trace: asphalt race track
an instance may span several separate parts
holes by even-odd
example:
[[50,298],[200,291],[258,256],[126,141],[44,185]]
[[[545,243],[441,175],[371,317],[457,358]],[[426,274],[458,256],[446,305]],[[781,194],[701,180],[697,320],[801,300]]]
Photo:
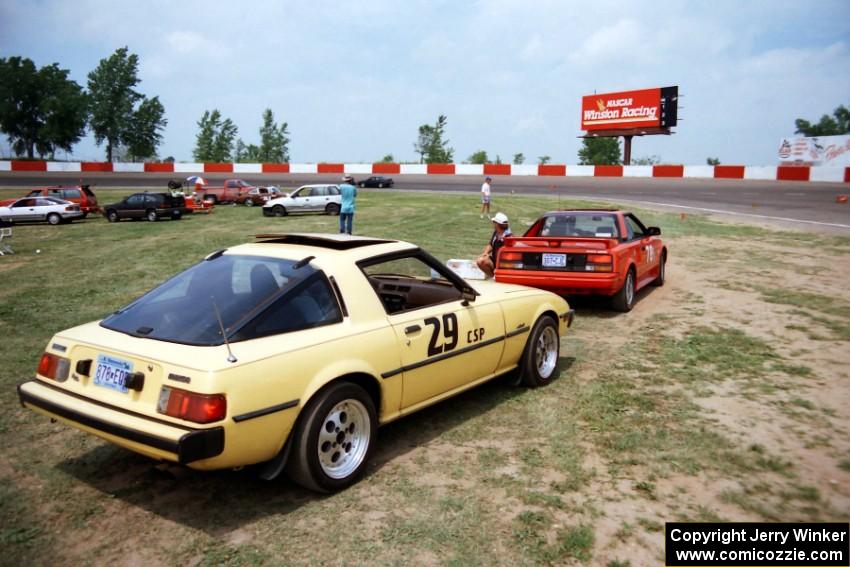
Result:
[[[689,212],[727,215],[789,227],[850,235],[850,204],[837,203],[837,196],[850,194],[850,184],[782,181],[640,178],[556,177],[493,177],[493,211],[498,210],[499,194],[516,194],[559,195],[563,198],[583,198],[607,200],[629,205]],[[445,191],[478,193],[482,179],[478,176],[405,175],[395,177],[395,190]],[[126,173],[86,173],[81,180],[97,187],[165,189],[169,179],[182,180],[188,174]],[[291,174],[202,174],[213,185],[227,178],[240,177],[255,184],[293,187],[307,183],[339,182],[339,175]],[[79,173],[53,173],[1,172],[0,177],[0,196],[18,196],[3,188],[22,188],[56,184],[78,184],[82,178]]]

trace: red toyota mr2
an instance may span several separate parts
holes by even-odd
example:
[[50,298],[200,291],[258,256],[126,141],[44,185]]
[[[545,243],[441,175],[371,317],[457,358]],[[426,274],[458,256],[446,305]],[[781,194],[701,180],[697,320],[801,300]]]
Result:
[[645,227],[635,215],[625,211],[592,209],[548,212],[538,219],[522,237],[508,237],[499,252],[494,278],[500,282],[520,284],[545,289],[563,295],[595,294],[611,297],[613,308],[620,311],[630,311],[634,304],[636,291],[649,284],[660,286],[664,284],[667,249],[661,239],[659,227]]

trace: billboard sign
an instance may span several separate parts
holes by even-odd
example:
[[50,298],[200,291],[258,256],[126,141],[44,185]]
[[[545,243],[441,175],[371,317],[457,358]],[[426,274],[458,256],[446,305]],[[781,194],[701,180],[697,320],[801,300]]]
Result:
[[850,166],[850,136],[846,135],[832,136],[782,138],[779,145],[778,154],[780,165],[794,165],[833,166],[846,167]]
[[588,95],[582,98],[582,117],[581,128],[586,131],[626,129],[676,126],[678,87],[664,87],[630,91]]

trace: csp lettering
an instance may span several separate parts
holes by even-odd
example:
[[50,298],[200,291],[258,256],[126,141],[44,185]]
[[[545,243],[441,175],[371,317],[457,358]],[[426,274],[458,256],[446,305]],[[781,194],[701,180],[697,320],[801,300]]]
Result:
[[485,328],[481,328],[473,329],[468,331],[467,336],[467,342],[471,344],[479,341],[483,340],[485,333]]

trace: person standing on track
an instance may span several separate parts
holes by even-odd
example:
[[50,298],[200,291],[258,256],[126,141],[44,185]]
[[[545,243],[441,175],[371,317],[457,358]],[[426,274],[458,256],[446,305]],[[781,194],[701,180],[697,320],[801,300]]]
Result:
[[480,218],[484,218],[486,213],[489,219],[491,196],[491,185],[492,177],[487,176],[484,182],[481,187],[481,204],[482,202]]
[[355,201],[357,194],[356,184],[354,178],[350,175],[343,176],[343,183],[339,186],[341,197],[341,203],[339,223],[339,230],[340,234],[345,233],[351,235],[353,227],[353,219],[355,211]]

